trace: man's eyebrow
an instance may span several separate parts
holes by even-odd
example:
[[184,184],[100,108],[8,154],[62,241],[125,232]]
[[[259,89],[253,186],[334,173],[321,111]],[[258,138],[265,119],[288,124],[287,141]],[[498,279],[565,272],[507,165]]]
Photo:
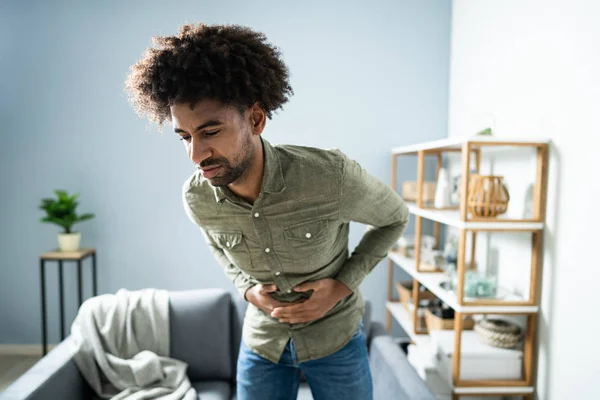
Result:
[[[221,121],[217,120],[209,120],[203,124],[197,127],[196,127],[194,131],[196,131],[207,128],[208,127],[220,125],[224,124]],[[187,133],[187,132],[179,128],[175,128],[174,131],[177,133]]]

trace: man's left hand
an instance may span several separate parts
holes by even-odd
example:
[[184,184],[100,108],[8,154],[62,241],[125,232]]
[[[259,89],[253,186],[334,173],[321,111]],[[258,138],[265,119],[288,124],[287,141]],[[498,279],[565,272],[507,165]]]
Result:
[[312,321],[321,318],[341,300],[352,293],[350,289],[340,281],[329,278],[301,284],[293,289],[297,292],[305,292],[313,289],[311,297],[301,303],[291,306],[275,308],[270,315],[274,318],[278,318],[280,322],[289,323],[299,323]]

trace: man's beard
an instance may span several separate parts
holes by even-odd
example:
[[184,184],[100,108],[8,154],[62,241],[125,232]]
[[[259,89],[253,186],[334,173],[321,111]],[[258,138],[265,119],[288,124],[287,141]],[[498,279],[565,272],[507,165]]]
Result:
[[207,163],[201,163],[201,167],[205,167],[215,165],[221,166],[222,169],[219,175],[209,179],[212,186],[219,187],[224,187],[236,181],[250,166],[254,153],[254,149],[250,140],[242,147],[247,152],[236,155],[231,164],[226,158],[209,160]]

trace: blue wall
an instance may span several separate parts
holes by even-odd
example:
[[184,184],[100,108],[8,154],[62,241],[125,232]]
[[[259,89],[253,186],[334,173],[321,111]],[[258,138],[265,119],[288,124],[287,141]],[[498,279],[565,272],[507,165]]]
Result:
[[[216,1],[129,2],[3,1],[0,8],[0,343],[40,343],[38,254],[56,247],[56,227],[39,223],[38,202],[58,188],[80,193],[80,211],[96,213],[97,218],[79,225],[84,245],[98,248],[100,293],[114,292],[123,286],[133,290],[146,287],[177,289],[216,287],[232,288],[207,249],[199,232],[187,219],[181,207],[180,188],[193,169],[169,124],[163,134],[136,116],[124,98],[123,82],[129,68],[140,56],[154,34],[170,35],[184,22],[233,23],[247,25],[264,32],[271,41],[282,49],[296,94],[283,112],[268,123],[264,137],[273,142],[340,148],[381,179],[390,182],[390,147],[445,137],[447,125],[450,25],[450,0],[408,1],[266,2]],[[383,321],[387,268],[383,261],[361,286],[364,296],[375,303],[375,318]],[[50,343],[58,341],[57,271],[52,267],[49,282]],[[65,275],[68,325],[76,314],[76,279],[70,267]],[[414,178],[416,162],[402,162],[399,178]],[[351,247],[357,244],[364,227],[352,226]],[[90,294],[89,275],[86,270],[84,295]]]

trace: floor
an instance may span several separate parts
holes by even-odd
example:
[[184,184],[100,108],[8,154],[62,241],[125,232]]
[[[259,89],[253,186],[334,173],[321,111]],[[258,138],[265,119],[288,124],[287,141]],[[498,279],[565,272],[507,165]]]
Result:
[[40,359],[39,357],[29,356],[0,355],[0,393],[6,389],[9,385],[17,379],[30,368]]

